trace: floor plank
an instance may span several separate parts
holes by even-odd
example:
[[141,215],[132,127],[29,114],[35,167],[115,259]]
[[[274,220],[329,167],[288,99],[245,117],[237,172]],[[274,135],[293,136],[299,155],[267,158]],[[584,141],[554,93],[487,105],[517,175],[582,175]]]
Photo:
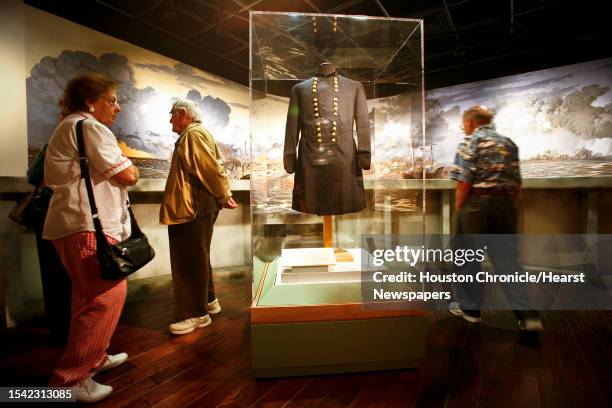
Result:
[[[255,380],[251,370],[249,315],[251,288],[248,281],[225,281],[216,284],[223,312],[213,317],[213,325],[183,336],[172,336],[166,328],[174,319],[171,287],[163,287],[147,296],[129,299],[110,347],[111,352],[127,351],[130,356],[126,364],[95,377],[98,381],[112,385],[115,391],[111,397],[92,406],[97,408],[146,407],[267,407],[301,408],[424,407],[555,407],[606,407],[612,405],[612,311],[542,312],[545,327],[540,346],[523,342],[518,334],[513,316],[507,312],[485,312],[482,325],[472,325],[443,311],[435,312],[428,332],[426,356],[419,369]],[[47,344],[48,336],[40,318],[25,323],[2,337],[0,356],[0,385],[44,385],[63,348]]]

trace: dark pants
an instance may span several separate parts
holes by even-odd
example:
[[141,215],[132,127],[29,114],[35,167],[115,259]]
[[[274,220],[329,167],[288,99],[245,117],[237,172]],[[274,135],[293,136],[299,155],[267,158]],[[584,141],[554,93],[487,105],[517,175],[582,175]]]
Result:
[[[518,213],[514,198],[508,195],[476,195],[472,194],[457,215],[454,242],[455,248],[475,249],[487,247],[487,253],[492,264],[494,272],[498,274],[519,272],[523,270],[520,260],[520,252],[517,231]],[[526,284],[514,283],[503,283],[502,288],[510,305],[518,319],[533,317],[538,315],[531,307]],[[456,285],[457,297],[462,309],[473,315],[479,315],[484,299],[484,289],[487,284],[474,282]],[[461,274],[474,276],[482,270],[480,262],[471,262],[461,266],[456,266],[456,272]]]
[[218,211],[191,222],[176,224],[168,226],[171,265],[174,293],[175,315],[178,320],[203,316],[208,314],[207,303],[213,301],[215,297],[210,260],[210,249],[214,223],[218,215]]
[[71,316],[71,294],[72,282],[61,261],[52,242],[42,238],[42,233],[49,201],[43,197],[34,202],[36,209],[33,216],[41,278],[46,320],[50,335],[50,342],[57,344],[66,344],[68,336]]

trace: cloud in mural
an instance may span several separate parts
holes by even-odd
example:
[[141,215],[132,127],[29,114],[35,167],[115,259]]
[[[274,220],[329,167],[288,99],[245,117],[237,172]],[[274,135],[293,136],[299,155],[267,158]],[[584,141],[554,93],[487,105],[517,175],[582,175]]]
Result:
[[215,98],[209,95],[209,96],[202,97],[200,92],[192,89],[186,94],[186,99],[193,101],[199,106],[203,122],[205,123],[213,129],[224,129],[229,123],[231,108],[226,102],[219,98]]
[[[147,125],[147,113],[140,108],[156,95],[155,89],[149,87],[139,90],[135,85],[134,72],[126,56],[115,54],[103,54],[98,58],[92,54],[80,51],[71,51],[65,50],[57,57],[45,57],[31,69],[31,75],[26,79],[27,95],[29,143],[34,148],[47,141],[56,127],[59,120],[60,110],[58,103],[69,80],[81,75],[92,73],[99,73],[113,78],[118,83],[117,94],[122,110],[112,128],[118,139],[126,142],[130,147],[144,150],[149,153],[156,154],[160,153],[159,149],[153,144],[147,142],[147,137],[152,138]],[[136,147],[135,140],[140,140]]]
[[[28,115],[28,127],[30,144],[39,145],[47,140],[57,125],[60,113],[58,102],[68,81],[76,76],[94,72],[109,74],[107,67],[101,60],[88,53],[76,51],[64,51],[59,57],[45,57],[32,68],[30,77],[26,79]],[[121,72],[121,75],[129,81],[131,72]]]
[[430,139],[439,146],[441,160],[452,162],[456,148],[462,137],[459,127],[461,123],[461,113],[471,105],[480,104],[487,106],[496,113],[495,124],[500,132],[510,137],[518,144],[522,159],[561,157],[576,159],[612,157],[612,58],[591,62],[457,86],[431,91],[427,95],[427,132]]
[[412,156],[413,149],[419,155],[420,149],[423,144],[421,115],[422,111],[422,105],[420,101],[420,93],[405,93],[399,95],[383,98],[371,102],[372,111],[370,116],[372,121],[376,124],[375,133],[373,144],[374,160],[379,162],[386,161],[405,161]]
[[[118,139],[128,147],[129,153],[136,156],[166,159],[170,157],[177,136],[172,133],[169,121],[169,113],[174,97],[159,92],[151,86],[136,88],[135,73],[127,57],[115,53],[103,54],[99,58],[87,52],[66,50],[56,57],[47,56],[34,66],[26,82],[27,94],[29,143],[32,154],[49,139],[59,120],[60,108],[58,103],[69,80],[78,76],[90,73],[101,73],[114,79],[117,83],[117,95],[122,109],[111,129]],[[190,67],[183,64],[177,64],[173,67],[153,65],[147,67],[171,73],[191,90],[183,96],[196,102],[201,109],[204,120],[212,130],[224,135],[226,139],[237,141],[236,135],[226,135],[230,119],[231,107],[223,100],[209,95],[203,96],[200,91],[194,88],[194,82],[219,84],[200,76]],[[238,130],[235,126],[230,130],[244,132],[241,126]]]

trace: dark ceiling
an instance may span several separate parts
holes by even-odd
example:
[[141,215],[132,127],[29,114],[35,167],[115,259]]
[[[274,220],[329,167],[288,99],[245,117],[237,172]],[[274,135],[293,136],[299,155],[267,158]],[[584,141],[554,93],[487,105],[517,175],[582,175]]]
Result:
[[25,0],[25,3],[220,76],[248,85],[249,75],[249,10],[276,11],[423,18],[425,23],[425,82],[428,89],[559,66],[611,56],[612,26],[605,1],[586,0],[576,1],[529,0],[127,0],[93,0],[67,1]]

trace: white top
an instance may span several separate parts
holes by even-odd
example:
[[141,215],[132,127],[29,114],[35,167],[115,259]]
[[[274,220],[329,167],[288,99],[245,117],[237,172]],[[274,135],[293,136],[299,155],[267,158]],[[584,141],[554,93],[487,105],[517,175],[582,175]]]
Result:
[[79,163],[79,155],[76,136],[76,123],[82,119],[86,119],[83,123],[83,133],[86,155],[89,162],[90,177],[101,223],[105,234],[120,241],[126,239],[131,232],[129,214],[127,210],[127,188],[109,178],[132,166],[131,161],[123,155],[112,132],[88,113],[80,112],[70,114],[58,125],[51,138],[46,152],[44,168],[45,183],[54,191],[49,207],[42,236],[48,240],[58,239],[77,232],[88,231],[95,231],[84,179],[82,179]]

